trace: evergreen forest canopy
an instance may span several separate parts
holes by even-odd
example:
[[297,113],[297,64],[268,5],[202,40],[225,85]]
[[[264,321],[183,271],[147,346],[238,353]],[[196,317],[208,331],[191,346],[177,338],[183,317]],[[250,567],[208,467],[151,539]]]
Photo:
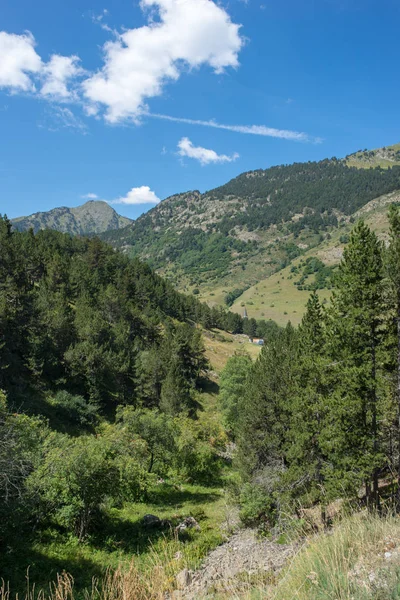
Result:
[[[170,369],[170,344],[179,339],[181,344],[199,343],[200,335],[193,326],[197,323],[209,328],[216,327],[237,333],[243,332],[243,319],[222,309],[211,309],[191,296],[180,294],[167,282],[153,273],[146,264],[128,258],[97,239],[74,238],[48,229],[37,234],[13,232],[7,219],[0,219],[1,262],[0,267],[1,305],[0,388],[6,391],[10,401],[18,403],[26,388],[65,390],[72,393],[77,392],[106,411],[122,403],[133,404],[141,399],[147,386],[142,380],[142,363],[151,361],[153,354],[164,355]],[[260,335],[265,335],[269,325],[262,322],[252,323]],[[159,397],[148,398],[150,404],[158,404]],[[156,390],[161,385],[161,381],[154,384]],[[161,379],[166,375],[163,365]]]
[[322,519],[326,522],[326,506],[336,498],[349,498],[356,502],[362,489],[368,506],[378,508],[391,502],[400,508],[400,420],[400,210],[393,205],[389,212],[390,238],[387,248],[361,220],[354,229],[337,273],[331,307],[323,308],[315,291],[311,294],[301,326],[296,330],[290,324],[268,341],[255,365],[241,354],[230,359],[221,380],[221,400],[228,424],[238,444],[238,459],[244,482],[241,492],[242,516],[246,522],[266,521],[270,525],[285,521],[285,515],[299,507],[321,506]]
[[243,321],[241,317],[222,309],[211,309],[193,296],[182,295],[144,264],[121,254],[98,239],[75,238],[55,231],[14,232],[8,218],[0,218],[0,553],[9,553],[20,540],[30,541],[33,529],[52,527],[83,540],[101,529],[104,503],[119,506],[126,501],[143,501],[160,477],[170,476],[182,481],[205,482],[217,477],[222,465],[219,454],[225,443],[225,433],[219,423],[202,415],[201,395],[209,367],[204,351],[200,326],[264,335],[277,328],[274,323]]

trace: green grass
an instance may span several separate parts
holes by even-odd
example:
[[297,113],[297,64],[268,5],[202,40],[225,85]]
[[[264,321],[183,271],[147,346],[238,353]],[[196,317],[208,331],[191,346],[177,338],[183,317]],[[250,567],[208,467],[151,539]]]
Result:
[[[246,305],[248,316],[258,319],[271,319],[275,321],[280,325],[284,325],[289,321],[295,325],[299,324],[304,313],[306,303],[310,295],[310,291],[298,290],[294,283],[299,277],[294,275],[291,280],[290,266],[261,281],[256,285],[250,288],[233,304],[232,310],[240,314],[243,310],[242,304]],[[319,294],[322,301],[330,297],[330,292],[327,290],[319,290]],[[298,264],[300,259],[296,259],[292,264]],[[308,281],[312,283],[312,277]]]
[[225,366],[228,360],[235,352],[245,350],[251,357],[254,361],[258,357],[261,351],[261,347],[249,343],[247,336],[241,335],[233,335],[223,331],[214,330],[213,332],[204,332],[203,340],[206,351],[206,355],[210,363],[212,370],[219,374]]
[[[0,577],[9,582],[12,592],[24,593],[24,582],[29,567],[29,579],[39,588],[48,589],[48,583],[55,580],[58,574],[65,571],[74,577],[76,594],[82,595],[84,589],[90,588],[93,578],[101,579],[109,568],[116,569],[122,564],[128,564],[135,558],[136,567],[145,574],[150,567],[156,554],[167,554],[172,557],[171,572],[177,574],[183,567],[196,568],[207,553],[223,541],[225,521],[227,514],[225,494],[221,488],[196,485],[186,485],[178,486],[162,484],[152,489],[148,503],[126,504],[120,509],[106,509],[103,521],[99,524],[95,535],[80,545],[73,536],[67,536],[55,528],[50,528],[40,534],[36,532],[20,540],[19,544],[6,554],[0,567]],[[197,519],[201,527],[200,531],[189,531],[185,536],[178,539],[173,528],[185,516],[192,516]],[[172,527],[156,530],[145,528],[142,523],[143,516],[148,513],[170,520]],[[173,558],[178,551],[179,559]]]

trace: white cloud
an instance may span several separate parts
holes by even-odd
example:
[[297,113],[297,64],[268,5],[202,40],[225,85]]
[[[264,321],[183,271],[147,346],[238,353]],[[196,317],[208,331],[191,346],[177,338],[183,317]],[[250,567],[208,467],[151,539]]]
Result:
[[318,143],[322,141],[321,138],[315,138],[303,132],[273,128],[262,125],[252,125],[248,126],[238,125],[227,125],[221,124],[213,120],[199,120],[177,117],[154,113],[147,113],[147,116],[150,117],[164,120],[192,125],[204,126],[219,129],[226,130],[238,133],[271,137],[298,141]]
[[186,136],[179,141],[178,146],[179,150],[178,154],[183,157],[189,157],[198,160],[203,166],[212,163],[222,163],[235,161],[239,156],[238,152],[230,156],[226,155],[218,155],[214,150],[201,147],[195,147]]
[[104,46],[104,65],[102,69],[83,83],[83,92],[90,104],[106,106],[105,119],[113,124],[128,118],[136,120],[146,111],[146,99],[161,95],[164,85],[169,81],[176,81],[185,68],[193,69],[205,65],[212,67],[216,73],[222,73],[225,67],[238,67],[238,54],[244,42],[239,33],[240,26],[233,23],[225,10],[210,0],[141,0],[140,5],[143,10],[150,9],[148,24],[142,27],[125,31],[114,41],[107,42]]
[[[322,141],[303,132],[269,127],[262,125],[225,125],[212,120],[199,120],[177,117],[150,112],[146,103],[150,98],[161,95],[166,84],[177,80],[183,72],[205,66],[211,67],[218,74],[228,67],[236,68],[239,64],[238,56],[244,42],[240,34],[240,25],[233,23],[225,9],[215,0],[140,0],[140,7],[148,14],[146,26],[125,30],[121,35],[113,31],[113,39],[103,46],[104,59],[102,68],[96,73],[88,74],[80,65],[80,58],[75,55],[70,56],[52,55],[47,63],[35,51],[35,39],[30,32],[20,35],[0,31],[0,86],[12,93],[29,93],[41,99],[51,101],[54,108],[49,129],[54,130],[68,127],[83,132],[87,130],[85,123],[66,107],[56,107],[55,102],[80,104],[86,117],[104,118],[112,124],[128,120],[139,122],[146,116],[181,123],[215,128],[238,133],[317,143]],[[101,14],[91,16],[95,21],[103,24],[108,12],[105,8]]]
[[42,74],[44,83],[40,91],[41,95],[51,97],[60,100],[72,100],[77,95],[72,91],[67,88],[70,81],[74,81],[80,75],[85,72],[79,65],[80,59],[76,56],[69,56],[53,55],[48,63],[43,65]]
[[3,87],[9,88],[12,92],[19,91],[26,92],[36,90],[30,75],[37,73],[41,70],[42,66],[41,58],[35,51],[35,42],[34,38],[30,32],[22,35],[10,34],[4,31],[0,31],[0,88]]
[[93,193],[89,193],[81,196],[82,199],[95,200],[99,198],[97,194]]
[[36,92],[36,81],[41,83],[40,95],[54,100],[71,100],[76,99],[76,94],[68,89],[68,83],[72,82],[76,83],[77,77],[83,74],[84,70],[79,65],[79,59],[76,55],[70,57],[54,54],[47,63],[43,62],[40,56],[36,53],[34,36],[29,32],[20,35],[0,31],[0,87],[5,87],[14,92]]
[[157,204],[161,201],[152,190],[147,186],[142,186],[140,187],[132,188],[125,197],[122,197],[115,200],[108,202],[111,204],[123,204],[127,205],[150,204]]

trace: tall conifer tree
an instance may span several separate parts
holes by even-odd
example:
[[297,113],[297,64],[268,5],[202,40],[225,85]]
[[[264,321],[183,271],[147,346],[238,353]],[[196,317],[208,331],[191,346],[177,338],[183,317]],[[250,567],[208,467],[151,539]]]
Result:
[[[338,447],[338,454],[341,458],[343,468],[348,472],[353,471],[363,476],[366,482],[366,492],[368,500],[372,500],[375,505],[379,504],[378,489],[379,468],[382,464],[379,443],[379,427],[378,418],[379,410],[378,379],[379,363],[382,341],[383,301],[383,272],[382,245],[375,235],[361,220],[353,230],[349,244],[345,249],[337,280],[337,290],[334,294],[331,327],[331,349],[333,357],[336,361],[342,384],[338,386],[335,406],[336,420],[335,424]],[[372,478],[372,494],[369,486]]]
[[397,403],[398,451],[399,455],[397,468],[398,472],[397,477],[398,481],[397,494],[397,508],[400,509],[400,215],[398,206],[392,205],[389,210],[390,236],[390,244],[388,250],[387,270],[391,287],[391,302],[394,308],[395,312],[396,357],[395,361],[396,365],[396,389]]

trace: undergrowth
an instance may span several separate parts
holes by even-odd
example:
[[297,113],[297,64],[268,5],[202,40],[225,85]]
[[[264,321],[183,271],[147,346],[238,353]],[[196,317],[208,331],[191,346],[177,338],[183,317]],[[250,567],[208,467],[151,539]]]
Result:
[[[345,519],[331,531],[312,536],[304,544],[280,575],[255,579],[253,575],[248,581],[232,582],[227,592],[217,598],[234,598],[244,600],[400,600],[400,519],[390,516],[384,517],[368,514],[359,514]],[[94,578],[91,588],[87,589],[84,595],[85,600],[160,600],[165,597],[165,592],[173,590],[177,568],[182,568],[188,563],[183,556],[177,560],[176,548],[166,542],[150,549],[145,571],[136,560],[121,563],[115,571],[108,570],[103,578]],[[37,591],[34,586],[28,586],[24,600],[77,600],[73,577],[64,572],[59,574],[47,591]],[[12,600],[12,593],[3,585],[0,595],[0,600]]]

